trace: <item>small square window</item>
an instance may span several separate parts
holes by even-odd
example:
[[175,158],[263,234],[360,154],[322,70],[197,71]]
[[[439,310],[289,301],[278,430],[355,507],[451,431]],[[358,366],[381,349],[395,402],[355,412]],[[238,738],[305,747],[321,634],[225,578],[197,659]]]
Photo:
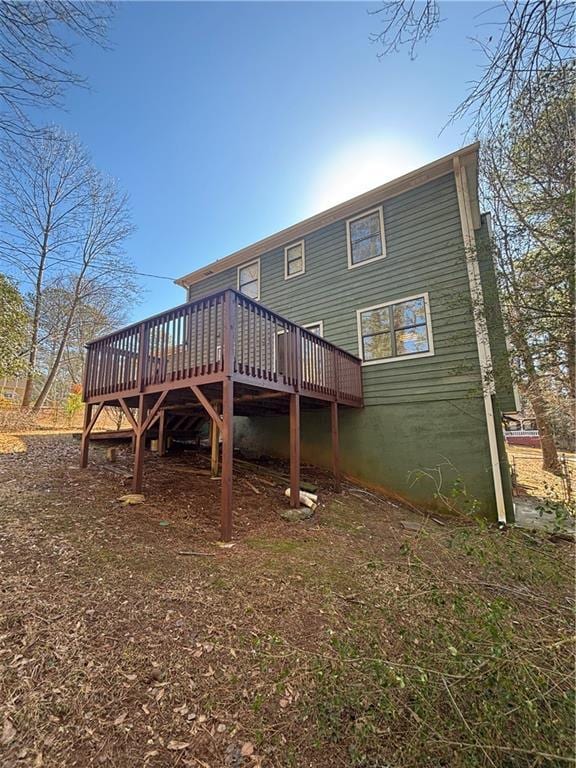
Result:
[[349,268],[385,257],[385,245],[382,207],[347,221],[348,251]]
[[239,292],[254,300],[258,300],[260,295],[260,262],[256,261],[238,268],[238,288]]
[[301,242],[290,245],[285,248],[285,279],[287,279],[305,273],[305,252],[304,241]]

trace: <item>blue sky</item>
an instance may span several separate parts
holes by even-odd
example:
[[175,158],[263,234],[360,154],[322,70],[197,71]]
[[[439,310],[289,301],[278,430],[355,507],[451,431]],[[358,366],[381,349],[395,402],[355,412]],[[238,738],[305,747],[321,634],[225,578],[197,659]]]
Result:
[[[379,17],[368,14],[378,3],[244,3],[125,2],[119,4],[110,35],[112,50],[101,50],[82,44],[77,47],[74,67],[90,80],[90,91],[74,90],[67,93],[66,111],[45,112],[44,117],[78,134],[101,169],[118,178],[130,196],[136,230],[126,247],[139,271],[177,277],[340,201],[439,157],[466,143],[463,123],[440,131],[466,90],[466,83],[477,76],[481,58],[468,39],[487,5],[473,2],[447,3],[442,7],[446,22],[413,62],[405,51],[378,61],[378,48],[369,42],[370,33],[379,31]],[[142,278],[144,300],[132,311],[133,320],[183,302],[183,290],[167,281]]]

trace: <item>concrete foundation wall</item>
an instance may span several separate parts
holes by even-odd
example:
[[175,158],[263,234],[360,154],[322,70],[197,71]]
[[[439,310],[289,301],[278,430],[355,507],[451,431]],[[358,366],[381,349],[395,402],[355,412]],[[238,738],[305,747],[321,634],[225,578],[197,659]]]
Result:
[[[341,469],[346,475],[400,497],[430,508],[445,506],[439,496],[439,492],[467,511],[476,500],[478,513],[492,520],[497,518],[483,402],[479,398],[398,405],[367,406],[363,409],[340,408]],[[250,456],[267,455],[288,457],[288,417],[280,416],[237,418],[235,424],[235,444]],[[331,467],[330,420],[329,409],[302,412],[301,435],[302,461],[326,467]]]

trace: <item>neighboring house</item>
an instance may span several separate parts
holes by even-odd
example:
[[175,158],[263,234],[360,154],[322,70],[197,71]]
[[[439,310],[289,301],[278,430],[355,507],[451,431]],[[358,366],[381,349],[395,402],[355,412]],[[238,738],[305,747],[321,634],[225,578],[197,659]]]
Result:
[[[320,396],[343,404],[338,413],[341,471],[365,484],[419,504],[442,507],[442,497],[502,522],[513,519],[512,496],[502,428],[502,413],[516,410],[492,260],[488,246],[489,220],[479,210],[477,188],[477,143],[319,214],[176,280],[186,290],[188,301],[204,307],[201,298],[230,288],[245,296],[258,317],[261,312],[249,299],[303,327],[300,374]],[[248,453],[286,456],[296,448],[288,440],[288,417],[273,409],[238,409],[234,425],[234,443]],[[301,412],[301,460],[329,467],[335,460],[330,441],[334,434],[334,412],[321,407]],[[206,323],[193,333],[191,319],[182,331],[172,331],[172,352],[152,357],[159,381],[178,378],[173,361],[204,336]],[[274,325],[263,341],[266,368],[285,380],[292,334],[269,315]],[[230,370],[255,373],[259,365],[239,363],[246,337],[250,345],[250,323],[237,318],[235,356]],[[350,384],[348,400],[338,398],[355,376],[355,364],[361,365],[362,392]],[[217,366],[221,350],[220,341],[212,353],[202,353],[202,364]],[[114,388],[91,388],[94,403]],[[149,361],[144,391],[153,392]],[[138,332],[147,340],[154,319]],[[334,345],[362,360],[344,359]]]
[[538,429],[536,421],[533,417],[523,417],[520,412],[515,414],[507,414],[504,418],[504,425],[506,442],[511,445],[517,445],[537,448],[541,448],[541,443]]
[[7,405],[19,406],[23,397],[25,386],[25,381],[24,377],[12,376],[14,377],[4,377],[0,379],[0,400]]

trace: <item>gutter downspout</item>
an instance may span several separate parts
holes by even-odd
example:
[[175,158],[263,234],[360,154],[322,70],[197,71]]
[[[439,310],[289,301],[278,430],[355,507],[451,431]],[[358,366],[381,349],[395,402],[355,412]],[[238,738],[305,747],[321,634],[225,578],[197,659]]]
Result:
[[466,167],[462,165],[458,156],[453,161],[462,232],[466,254],[466,262],[470,291],[472,300],[475,330],[480,366],[483,397],[489,443],[490,457],[499,525],[506,525],[506,511],[502,481],[492,397],[495,391],[491,356],[479,267],[476,255],[472,213],[468,188]]

